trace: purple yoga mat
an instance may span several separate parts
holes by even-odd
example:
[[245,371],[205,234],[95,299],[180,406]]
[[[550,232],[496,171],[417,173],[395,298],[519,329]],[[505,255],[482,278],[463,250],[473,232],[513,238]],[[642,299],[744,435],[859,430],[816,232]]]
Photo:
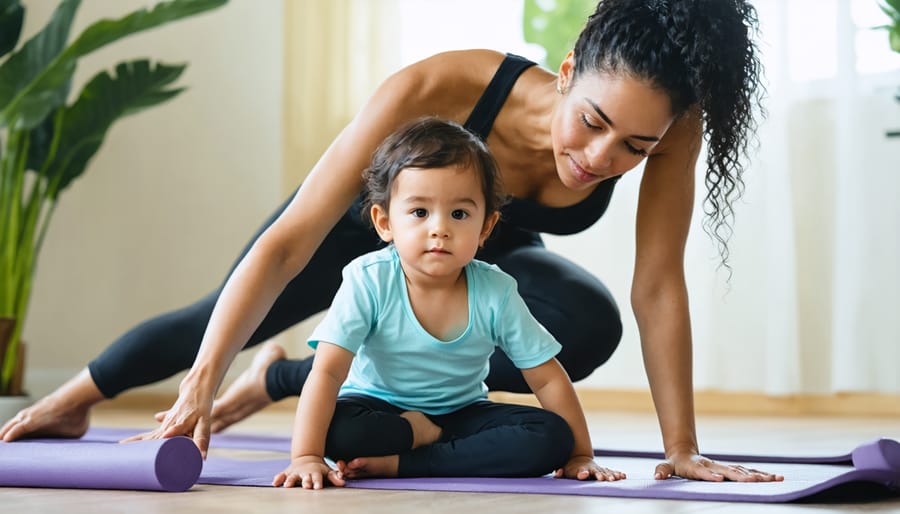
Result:
[[[735,462],[785,475],[785,481],[776,483],[697,482],[676,478],[663,481],[654,480],[651,475],[662,454],[655,452],[595,450],[602,465],[627,472],[629,479],[613,483],[556,479],[545,477],[521,479],[471,478],[368,479],[348,481],[348,487],[373,489],[550,494],[755,502],[786,502],[835,493],[830,499],[858,500],[859,485],[866,494],[900,495],[900,442],[888,439],[880,439],[860,446],[848,454],[809,456],[756,456],[721,454],[708,456],[727,462]],[[257,486],[271,486],[273,477],[287,466],[288,458],[263,460],[226,458],[213,451],[195,481],[202,484]],[[7,472],[4,445],[0,444],[0,485],[14,485],[179,490],[188,489],[190,483],[179,489],[147,486],[145,482],[153,483],[153,479],[142,479],[139,485],[124,481],[138,478],[113,475],[133,473],[129,471],[112,472],[81,467],[78,471],[69,470],[61,475],[84,475],[78,478],[64,477],[69,482],[47,482],[46,475],[26,467],[16,473],[31,482],[6,483],[1,479]],[[69,441],[10,443],[7,447],[39,443],[44,444],[44,457],[52,444],[58,448],[85,446],[95,448],[96,458],[116,453],[111,447],[129,447],[144,443],[109,444],[140,431],[132,429],[91,429],[81,441]],[[291,442],[287,437],[217,434],[212,437],[211,448],[288,452]],[[178,438],[167,441],[147,441],[156,444],[179,440],[187,445],[172,449],[190,454],[199,462],[199,454],[187,438]],[[91,451],[84,451],[83,464],[92,462]]]
[[[426,478],[404,479],[368,479],[348,481],[347,488],[472,492],[552,494],[669,499],[775,503],[798,500],[837,490],[837,498],[859,500],[859,489],[839,487],[863,484],[863,494],[900,495],[900,443],[886,438],[859,446],[852,454],[852,465],[770,462],[765,465],[765,470],[785,475],[785,482],[753,483],[723,482],[717,483],[693,481],[677,478],[659,481],[651,477],[658,458],[616,457],[602,457],[602,464],[628,473],[628,479],[616,482],[577,481],[545,477],[518,479],[490,478]],[[274,475],[286,468],[289,459],[249,461],[211,456],[206,463],[199,483],[225,485],[270,486]],[[743,464],[754,466],[754,460],[733,459]]]
[[[228,433],[212,434],[210,442],[210,448],[281,452],[289,453],[291,442],[290,437],[285,437],[265,435]],[[134,435],[147,431],[147,429],[129,428],[92,427],[80,440],[91,442],[117,442]]]
[[146,490],[163,491],[184,491],[196,484],[202,468],[202,459],[199,451],[190,439],[182,437],[163,440],[142,441],[122,444],[112,444],[108,442],[89,442],[58,439],[29,440],[10,443],[0,443],[0,486]]

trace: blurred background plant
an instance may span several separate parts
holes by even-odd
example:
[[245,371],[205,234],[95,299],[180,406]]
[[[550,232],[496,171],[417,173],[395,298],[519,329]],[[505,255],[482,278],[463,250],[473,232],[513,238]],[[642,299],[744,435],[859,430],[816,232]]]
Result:
[[561,62],[572,48],[588,17],[596,8],[597,0],[524,0],[523,28],[524,38],[527,42],[541,46],[546,52],[543,64],[552,71],[557,71]]
[[890,24],[877,27],[879,29],[888,30],[889,45],[893,51],[900,53],[900,0],[882,0],[879,4],[882,10],[891,20]]

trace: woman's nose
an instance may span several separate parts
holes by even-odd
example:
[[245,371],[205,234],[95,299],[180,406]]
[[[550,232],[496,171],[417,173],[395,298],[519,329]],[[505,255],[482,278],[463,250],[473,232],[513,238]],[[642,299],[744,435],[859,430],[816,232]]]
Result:
[[611,167],[613,151],[611,138],[607,137],[598,137],[590,143],[586,149],[585,154],[590,171],[594,173],[605,170]]

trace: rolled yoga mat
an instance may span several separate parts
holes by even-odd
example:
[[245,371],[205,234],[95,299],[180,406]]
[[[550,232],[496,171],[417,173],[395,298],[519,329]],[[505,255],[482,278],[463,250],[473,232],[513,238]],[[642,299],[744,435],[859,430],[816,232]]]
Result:
[[142,441],[119,444],[108,442],[90,442],[79,440],[51,439],[18,441],[11,443],[0,443],[0,486],[17,487],[34,487],[145,490],[177,492],[187,490],[196,483],[201,473],[202,459],[199,451],[191,440],[185,437],[178,437],[170,439]]

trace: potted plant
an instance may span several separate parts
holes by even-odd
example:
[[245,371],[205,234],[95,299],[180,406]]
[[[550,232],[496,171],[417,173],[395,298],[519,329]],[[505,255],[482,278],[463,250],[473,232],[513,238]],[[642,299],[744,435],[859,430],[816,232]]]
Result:
[[48,22],[35,36],[19,46],[25,10],[19,0],[0,0],[0,397],[23,395],[24,353],[20,338],[28,308],[33,275],[46,231],[60,196],[85,170],[113,122],[120,118],[159,104],[179,94],[184,88],[171,87],[185,68],[184,64],[173,65],[142,59],[118,63],[113,72],[101,70],[75,95],[69,95],[78,59],[126,36],[219,7],[228,0],[173,0],[137,10],[119,19],[103,19],[92,24],[69,44],[69,34],[80,0],[61,0]]

